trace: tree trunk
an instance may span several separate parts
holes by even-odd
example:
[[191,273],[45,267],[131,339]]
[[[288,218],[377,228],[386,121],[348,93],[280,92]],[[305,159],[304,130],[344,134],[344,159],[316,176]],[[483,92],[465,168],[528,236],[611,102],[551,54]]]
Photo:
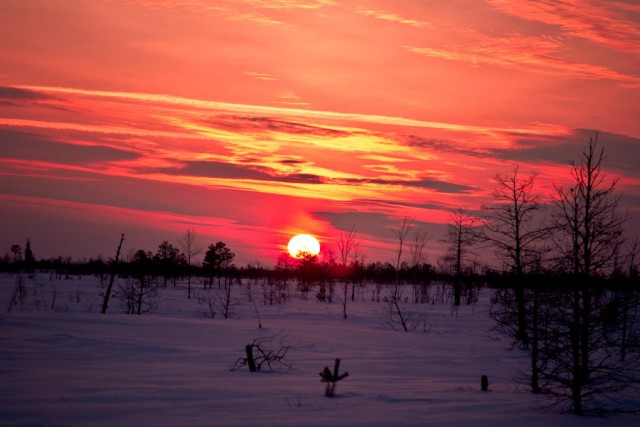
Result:
[[515,292],[517,307],[517,318],[518,326],[517,335],[518,339],[522,344],[525,348],[529,348],[529,340],[527,328],[526,310],[525,291],[521,276],[516,278]]
[[629,314],[629,292],[631,291],[625,289],[623,292],[622,323],[621,338],[621,347],[620,351],[621,355],[621,361],[624,362],[625,360],[627,349]]
[[580,329],[581,321],[581,311],[580,302],[581,296],[579,290],[574,290],[573,301],[573,322],[570,333],[571,337],[572,354],[571,385],[571,396],[573,404],[573,412],[576,414],[582,414],[582,376],[583,368],[581,365],[582,360],[580,351],[581,349]]
[[592,315],[591,310],[591,292],[589,288],[590,284],[588,280],[582,292],[582,320],[580,341],[580,348],[582,360],[581,361],[582,368],[581,377],[583,385],[588,385],[590,381],[590,355],[589,351],[591,340],[591,319]]
[[247,358],[247,362],[250,372],[255,372],[258,370],[257,369],[255,361],[253,354],[253,344],[249,344],[245,346],[245,347]]
[[106,290],[104,299],[101,313],[104,314],[106,313],[110,296],[112,289],[116,273],[116,267],[119,260],[121,249],[124,239],[125,234],[121,234],[121,239],[118,246],[116,255],[108,286]]
[[141,316],[142,302],[143,304],[144,286],[145,279],[143,275],[140,279],[140,281],[139,292],[137,296],[137,314]]
[[461,287],[462,289],[461,281],[459,277],[456,277],[454,283],[454,306],[460,306],[461,304]]
[[539,383],[539,370],[538,368],[539,352],[539,290],[534,286],[533,293],[532,322],[531,364],[531,388],[533,393],[538,393],[541,391]]

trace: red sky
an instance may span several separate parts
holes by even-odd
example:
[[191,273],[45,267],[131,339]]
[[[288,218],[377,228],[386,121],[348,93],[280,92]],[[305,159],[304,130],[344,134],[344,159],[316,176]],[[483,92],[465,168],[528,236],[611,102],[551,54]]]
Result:
[[517,165],[523,173],[538,172],[538,192],[548,202],[554,186],[569,183],[568,161],[576,158],[596,129],[608,153],[606,173],[621,177],[622,207],[630,213],[629,236],[640,235],[640,6],[637,1],[533,0],[388,1],[324,0],[3,0],[0,4],[0,254],[30,237],[36,258],[113,256],[121,233],[126,233],[125,250],[155,250],[163,239],[175,243],[189,228],[196,231],[201,247],[222,239],[235,252],[240,265],[257,260],[272,266],[292,235],[303,231],[317,236],[325,248],[335,247],[338,234],[355,226],[367,261],[391,261],[394,244],[392,229],[406,215],[432,235],[429,262],[436,263],[450,210],[461,208],[478,213],[482,204],[490,203],[494,175],[510,173]]

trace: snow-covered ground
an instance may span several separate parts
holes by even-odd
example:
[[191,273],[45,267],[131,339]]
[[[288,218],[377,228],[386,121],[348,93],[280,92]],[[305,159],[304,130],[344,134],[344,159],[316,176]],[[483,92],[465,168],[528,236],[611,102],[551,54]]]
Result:
[[[344,321],[340,302],[317,302],[312,292],[306,302],[293,292],[293,299],[281,305],[264,305],[257,289],[252,293],[255,306],[248,302],[246,293],[238,294],[240,302],[235,319],[207,318],[201,314],[208,309],[196,299],[187,300],[185,289],[169,287],[160,290],[157,312],[140,315],[123,315],[118,298],[113,298],[107,315],[99,314],[102,290],[96,277],[57,279],[41,272],[33,280],[23,275],[28,294],[23,306],[7,311],[17,276],[0,274],[0,425],[15,426],[445,426],[622,426],[640,426],[639,416],[619,416],[605,419],[561,415],[543,408],[547,402],[523,389],[514,379],[517,369],[527,362],[526,355],[513,349],[492,330],[492,321],[488,315],[488,291],[483,291],[477,305],[461,307],[455,315],[448,304],[406,305],[407,310],[421,310],[424,321],[412,332],[394,331],[387,322],[385,303],[370,302],[371,294],[365,291],[362,299],[347,304],[348,319]],[[230,371],[235,361],[244,355],[244,347],[256,338],[277,335],[291,348],[285,360],[294,366],[288,371],[250,373],[246,368]],[[338,384],[335,398],[326,397],[318,373],[326,366],[333,367],[334,358],[342,358],[341,370],[351,375]],[[489,376],[489,392],[480,391],[480,376]],[[259,329],[256,308],[263,326]]]

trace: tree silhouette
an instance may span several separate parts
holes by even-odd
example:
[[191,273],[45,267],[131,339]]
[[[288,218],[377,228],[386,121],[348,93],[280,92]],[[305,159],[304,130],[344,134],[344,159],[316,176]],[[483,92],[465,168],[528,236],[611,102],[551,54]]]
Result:
[[11,246],[10,250],[13,256],[13,264],[17,264],[22,261],[22,249],[20,245],[16,244],[15,244]]
[[334,267],[338,277],[341,281],[342,293],[340,300],[343,310],[343,318],[347,320],[347,310],[349,288],[351,284],[351,300],[355,300],[355,288],[356,284],[355,271],[357,267],[357,262],[358,252],[360,244],[356,239],[356,229],[354,224],[349,231],[341,231],[338,243],[338,247],[340,255],[340,264]]
[[111,271],[109,283],[105,292],[101,313],[105,314],[107,310],[110,297],[116,274],[116,269],[118,264],[125,235],[122,232],[121,237],[114,260],[113,264],[111,266],[112,271]]
[[557,404],[566,405],[576,414],[617,410],[615,396],[638,381],[637,368],[640,364],[640,352],[636,347],[634,352],[624,351],[621,323],[623,313],[614,293],[606,288],[604,278],[611,275],[622,240],[623,227],[626,217],[619,212],[620,196],[615,193],[618,180],[609,178],[603,173],[604,148],[598,147],[598,134],[588,142],[578,161],[571,163],[573,185],[568,188],[557,187],[553,213],[554,229],[553,238],[559,254],[558,267],[571,272],[569,290],[555,291],[553,301],[545,314],[545,322],[551,325],[542,331],[544,335],[552,335],[552,339],[546,339],[540,349],[540,373],[543,389],[556,399]]
[[218,276],[218,284],[221,288],[221,276],[223,271],[229,267],[230,267],[235,256],[235,253],[228,248],[224,242],[220,241],[216,243],[209,245],[204,257],[203,266],[208,273],[210,278],[209,285],[211,287],[215,276]]
[[175,278],[178,274],[181,267],[185,262],[185,258],[180,252],[180,250],[167,241],[163,241],[158,247],[157,251],[153,258],[155,262],[159,267],[164,280],[165,288],[169,277],[174,277],[174,288],[175,286]]
[[537,214],[542,208],[539,197],[534,193],[536,173],[524,177],[519,174],[519,170],[517,166],[511,175],[495,175],[496,188],[493,194],[496,204],[489,206],[485,206],[485,221],[481,230],[480,236],[483,241],[494,247],[499,258],[505,263],[513,276],[513,286],[515,290],[517,324],[516,339],[527,349],[530,344],[530,338],[527,329],[527,309],[525,297],[525,290],[524,275],[528,261],[537,259],[541,243],[548,230],[542,226]]
[[412,234],[412,238],[409,244],[409,248],[411,259],[411,267],[415,267],[423,265],[427,262],[427,257],[425,253],[426,248],[431,238],[430,234],[426,230],[415,229]]
[[402,257],[404,249],[404,246],[411,231],[415,226],[414,220],[405,215],[399,225],[392,228],[392,231],[398,243],[398,247],[396,251],[396,262],[395,266],[396,272],[396,285],[399,281]]
[[158,283],[153,273],[155,267],[152,253],[148,251],[139,250],[134,253],[132,261],[129,264],[131,275],[126,282],[120,285],[118,289],[118,293],[127,314],[142,314],[156,309],[156,303],[154,299],[157,293]]
[[447,228],[447,233],[445,242],[449,244],[447,251],[446,258],[449,262],[453,264],[454,272],[454,306],[459,306],[461,301],[462,285],[463,263],[469,251],[469,246],[473,245],[477,240],[477,233],[475,229],[477,222],[476,218],[466,213],[462,209],[458,209],[450,214],[450,222]]
[[186,260],[188,299],[192,298],[191,297],[191,292],[192,262],[194,257],[198,255],[202,252],[201,248],[197,246],[196,241],[196,234],[194,230],[187,230],[184,236],[178,242],[183,252]]
[[298,289],[302,294],[303,298],[306,300],[311,287],[318,277],[319,273],[318,255],[308,252],[300,251],[296,259],[298,266],[298,277],[299,281],[298,285]]
[[32,272],[31,271],[35,263],[35,258],[31,248],[31,243],[30,239],[27,239],[25,248],[24,253],[24,261],[25,267],[28,272]]

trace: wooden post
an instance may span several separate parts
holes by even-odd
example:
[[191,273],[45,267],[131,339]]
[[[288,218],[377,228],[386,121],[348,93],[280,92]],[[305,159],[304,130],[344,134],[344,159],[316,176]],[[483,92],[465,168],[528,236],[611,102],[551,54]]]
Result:
[[245,346],[245,347],[247,358],[247,362],[250,372],[256,372],[257,370],[255,360],[253,354],[253,344],[249,344]]
[[488,376],[486,375],[482,375],[481,380],[481,390],[484,391],[488,391]]

